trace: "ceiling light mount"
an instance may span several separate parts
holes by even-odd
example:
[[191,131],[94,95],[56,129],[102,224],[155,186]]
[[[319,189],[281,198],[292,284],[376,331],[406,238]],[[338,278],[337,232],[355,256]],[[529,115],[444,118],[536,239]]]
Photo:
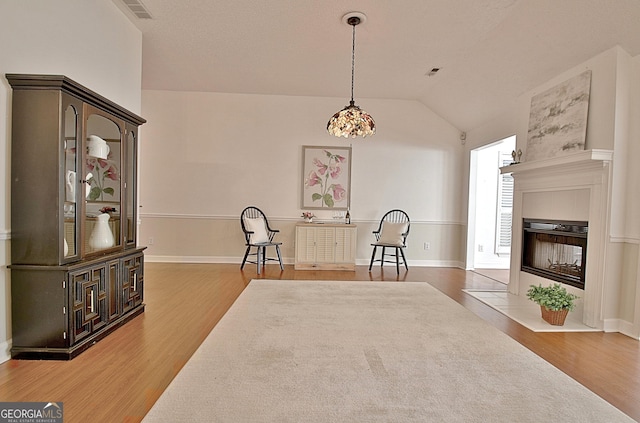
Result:
[[352,58],[351,81],[351,97],[350,104],[332,116],[327,124],[327,130],[329,134],[339,137],[352,138],[359,136],[364,137],[375,134],[375,123],[372,117],[365,111],[355,105],[354,96],[355,53],[355,27],[360,24],[366,21],[366,15],[360,12],[351,12],[343,16],[342,21],[352,27]]
[[349,25],[353,26],[366,23],[367,17],[364,13],[360,12],[349,12],[342,17],[342,22]]

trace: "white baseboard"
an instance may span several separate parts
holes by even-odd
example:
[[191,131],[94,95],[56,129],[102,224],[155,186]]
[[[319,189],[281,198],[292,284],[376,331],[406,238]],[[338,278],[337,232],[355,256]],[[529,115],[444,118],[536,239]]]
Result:
[[[168,263],[200,263],[223,264],[236,264],[240,265],[242,262],[242,257],[228,257],[206,256],[176,256],[156,255],[144,254],[145,262]],[[292,264],[294,263],[293,259],[283,258],[283,264]]]
[[7,341],[0,343],[0,363],[10,360],[11,358],[10,352],[12,343],[12,339],[7,340]]
[[607,330],[609,325],[608,326],[608,321],[605,321],[605,332],[619,332],[636,340],[640,340],[640,335],[639,337],[638,329],[632,323],[624,320],[614,319],[617,320],[616,330]]
[[[463,268],[464,264],[460,261],[449,260],[408,260],[407,265],[408,263],[409,268],[414,267],[448,267]],[[356,265],[364,265],[368,266],[370,263],[370,259],[356,259]],[[374,266],[380,266],[378,261],[378,264],[374,264]],[[392,266],[392,264],[387,264],[387,266]]]
[[241,263],[241,259],[228,257],[199,256],[177,256],[157,255],[145,254],[144,257],[145,262],[172,263],[217,263],[222,264],[227,263]]
[[[225,257],[203,256],[175,256],[157,255],[145,254],[145,262],[154,263],[152,262],[163,263],[204,263],[227,264],[240,264],[242,261],[242,257]],[[464,263],[460,261],[434,260],[408,260],[408,267],[452,267],[464,269]],[[371,259],[356,259],[356,265],[368,266]],[[288,264],[294,264],[294,258],[283,258],[283,263]]]

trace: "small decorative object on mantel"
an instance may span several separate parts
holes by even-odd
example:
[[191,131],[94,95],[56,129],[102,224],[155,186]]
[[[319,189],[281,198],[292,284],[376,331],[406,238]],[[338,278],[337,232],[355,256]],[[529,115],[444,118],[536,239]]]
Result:
[[302,213],[302,217],[303,217],[305,222],[310,223],[312,223],[314,215],[312,212],[306,211]]
[[543,287],[542,285],[531,285],[527,293],[527,298],[533,301],[541,307],[542,318],[552,325],[563,326],[568,312],[574,310],[575,306],[575,300],[580,297],[568,292],[560,283],[555,283],[551,285]]
[[521,149],[518,149],[516,153],[516,150],[512,150],[511,156],[513,160],[514,161],[510,164],[512,165],[521,163],[520,162],[521,158],[522,154],[523,154]]

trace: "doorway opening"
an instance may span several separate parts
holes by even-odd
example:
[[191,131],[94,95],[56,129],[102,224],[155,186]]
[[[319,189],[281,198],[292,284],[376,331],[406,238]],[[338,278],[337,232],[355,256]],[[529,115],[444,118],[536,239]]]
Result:
[[500,175],[499,167],[510,165],[513,161],[511,153],[515,148],[515,135],[470,151],[469,200],[466,265],[467,269],[507,284],[509,275],[511,244],[511,222],[513,198],[513,180],[510,174]]

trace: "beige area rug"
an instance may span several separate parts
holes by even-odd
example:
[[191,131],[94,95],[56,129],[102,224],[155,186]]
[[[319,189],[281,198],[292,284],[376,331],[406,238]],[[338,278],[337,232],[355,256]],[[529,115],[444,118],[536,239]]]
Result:
[[426,283],[299,281],[253,280],[214,329],[146,416],[144,422],[464,422],[537,422],[549,420],[567,422],[623,422],[632,420],[596,395],[451,299]]
[[582,315],[576,311],[568,313],[564,326],[555,326],[550,324],[542,319],[540,310],[540,306],[529,300],[525,297],[511,294],[505,290],[495,291],[463,289],[463,291],[522,325],[535,332],[599,332],[601,330],[590,327],[582,323]]

